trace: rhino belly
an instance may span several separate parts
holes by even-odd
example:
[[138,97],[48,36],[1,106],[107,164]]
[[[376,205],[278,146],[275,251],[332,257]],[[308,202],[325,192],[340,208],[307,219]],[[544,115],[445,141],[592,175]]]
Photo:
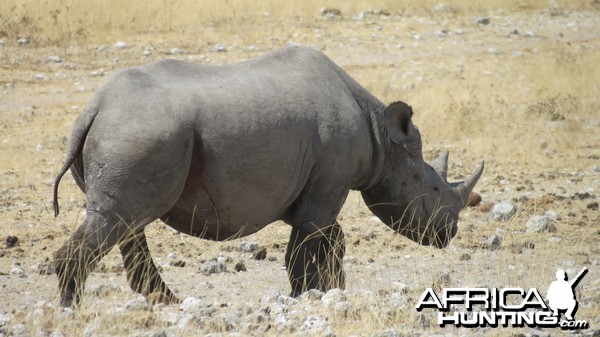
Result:
[[280,164],[276,174],[262,176],[256,175],[256,167],[246,170],[247,174],[240,173],[239,167],[234,174],[228,171],[228,165],[222,162],[211,165],[203,164],[199,156],[194,155],[185,186],[180,198],[168,212],[160,219],[171,227],[183,233],[193,236],[218,241],[233,239],[246,236],[256,232],[271,223],[283,218],[287,210],[300,193],[308,177],[308,171],[303,174],[298,175],[301,170],[291,167],[287,171],[284,164]]

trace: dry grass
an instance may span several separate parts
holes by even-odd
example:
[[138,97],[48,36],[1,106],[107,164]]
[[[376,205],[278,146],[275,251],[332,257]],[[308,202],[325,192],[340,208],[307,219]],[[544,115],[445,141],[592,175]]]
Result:
[[[122,67],[170,57],[215,64],[244,60],[295,41],[321,49],[378,97],[388,102],[401,99],[411,104],[416,112],[415,121],[423,133],[426,158],[443,149],[450,149],[450,177],[457,178],[471,173],[477,161],[486,160],[486,171],[477,188],[487,202],[528,197],[529,201],[519,201],[520,211],[509,223],[490,222],[488,211],[464,210],[458,237],[443,251],[417,246],[374,221],[358,194],[352,193],[338,219],[346,234],[347,254],[356,258],[346,263],[347,287],[359,295],[351,298],[352,308],[348,316],[331,316],[331,323],[338,335],[356,334],[367,335],[391,328],[407,333],[466,333],[470,331],[435,328],[433,312],[418,313],[411,308],[394,311],[390,298],[396,280],[409,286],[406,295],[415,301],[425,287],[434,285],[502,287],[508,285],[546,290],[557,267],[579,271],[581,266],[592,267],[582,283],[579,298],[598,303],[598,212],[585,207],[593,200],[556,199],[552,194],[567,195],[590,188],[600,192],[598,175],[591,170],[600,158],[598,36],[597,8],[589,1],[538,2],[524,5],[522,1],[444,1],[450,10],[441,12],[431,10],[439,1],[414,2],[381,0],[366,5],[356,1],[327,3],[314,1],[287,3],[272,1],[177,2],[153,1],[145,2],[103,1],[0,1],[0,33],[7,41],[0,49],[0,224],[3,233],[20,237],[20,250],[0,248],[0,315],[7,311],[14,315],[9,329],[22,322],[30,335],[61,330],[65,336],[81,335],[91,325],[99,329],[90,335],[133,335],[168,328],[157,312],[123,311],[123,304],[134,297],[120,268],[122,261],[116,249],[101,261],[100,269],[90,277],[83,308],[70,316],[38,300],[56,304],[56,276],[40,276],[34,267],[45,262],[81,221],[83,197],[71,179],[65,178],[61,187],[62,216],[54,220],[51,211],[51,182],[65,155],[65,137],[78,113],[106,78],[89,76],[90,72],[103,67],[109,74]],[[171,288],[181,297],[197,296],[207,303],[256,306],[263,294],[289,290],[286,274],[281,268],[290,229],[277,223],[247,239],[265,246],[276,260],[248,263],[248,273],[203,276],[198,273],[199,261],[223,254],[237,258],[248,258],[234,252],[238,242],[213,243],[178,235],[158,223],[147,228],[150,248]],[[552,209],[560,214],[556,233],[525,234],[524,223],[532,215]],[[360,22],[348,18],[371,6],[393,13],[387,20],[374,16]],[[345,20],[325,20],[317,14],[320,6],[341,8]],[[598,305],[582,306],[576,317],[598,324]],[[99,44],[112,44],[119,38],[133,45],[130,49],[98,51]],[[174,252],[189,263],[184,269],[169,267],[167,254]],[[499,250],[486,249],[485,239],[498,231],[503,240]],[[17,262],[25,269],[25,277],[6,275]],[[483,28],[472,23],[479,16],[491,16],[492,24]],[[228,53],[211,53],[210,45],[223,42],[228,48]],[[54,53],[64,58],[63,64],[45,64],[44,59]],[[16,47],[16,37],[27,36],[34,42],[26,47]],[[166,55],[172,46],[185,49],[184,55]],[[223,331],[222,326],[201,327],[202,331]],[[197,335],[196,329],[181,330],[181,336]],[[506,329],[485,331],[492,335],[505,335]],[[435,33],[444,28],[452,34],[439,38]],[[142,57],[143,48],[152,47],[152,56]],[[552,235],[563,239],[559,244],[547,241]],[[33,77],[40,72],[49,78],[43,82]],[[529,29],[537,35],[531,39],[523,36]],[[65,79],[54,76],[58,71],[65,74]],[[428,329],[420,321],[432,323]],[[509,34],[516,27],[520,34]]]
[[249,23],[253,24],[267,13],[274,18],[291,17],[315,17],[321,7],[332,7],[340,9],[346,17],[375,8],[396,15],[418,15],[434,13],[453,16],[475,12],[485,13],[499,9],[513,11],[537,11],[549,7],[556,10],[579,8],[591,4],[588,0],[569,1],[565,0],[554,1],[550,4],[543,1],[528,3],[519,0],[485,1],[474,2],[462,0],[454,0],[444,1],[444,10],[432,10],[440,2],[436,0],[421,1],[417,2],[406,0],[397,1],[385,0],[375,0],[368,3],[356,0],[348,1],[283,1],[271,0],[255,2],[246,0],[204,1],[182,0],[176,1],[152,0],[140,2],[136,1],[101,0],[86,1],[58,0],[13,0],[0,3],[0,34],[12,37],[29,37],[42,43],[68,44],[74,41],[101,41],[107,38],[114,38],[126,34],[156,32],[178,32],[195,33],[203,30],[207,23],[222,25],[224,29],[239,33],[247,32],[244,27]]

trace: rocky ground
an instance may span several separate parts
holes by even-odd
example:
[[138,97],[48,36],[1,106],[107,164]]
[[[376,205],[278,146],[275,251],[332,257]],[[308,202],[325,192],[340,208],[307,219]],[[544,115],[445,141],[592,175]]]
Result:
[[[59,47],[36,44],[35,36],[0,41],[0,230],[6,241],[0,243],[0,336],[194,336],[202,334],[263,335],[451,336],[458,335],[482,335],[549,336],[565,334],[600,335],[600,220],[597,201],[600,190],[600,79],[600,15],[594,4],[574,11],[553,7],[540,11],[455,12],[451,6],[438,5],[422,16],[406,16],[380,11],[352,13],[323,12],[308,18],[277,19],[267,16],[237,29],[209,24],[193,34],[175,33],[132,34],[106,41],[78,42]],[[426,159],[445,149],[451,152],[449,176],[455,180],[470,173],[478,161],[486,160],[486,171],[477,188],[484,201],[462,212],[460,230],[450,247],[443,250],[419,246],[390,231],[369,212],[359,194],[352,191],[339,218],[346,235],[347,251],[344,263],[347,274],[347,290],[312,291],[297,298],[288,298],[289,287],[283,261],[290,228],[279,222],[252,236],[218,243],[186,237],[157,222],[147,228],[151,252],[167,283],[184,302],[180,305],[152,305],[127,287],[120,256],[113,250],[88,280],[83,306],[75,311],[58,308],[57,285],[50,259],[83,217],[83,196],[70,178],[64,179],[60,194],[62,214],[54,219],[51,207],[51,185],[64,157],[70,126],[98,87],[118,69],[168,57],[208,64],[235,62],[290,44],[308,45],[323,51],[377,96],[389,102],[399,98],[410,103],[416,111],[415,122],[422,130]],[[538,288],[544,295],[558,267],[573,276],[586,266],[590,271],[576,288],[580,307],[575,318],[589,322],[588,330],[567,332],[554,329],[513,328],[509,329],[438,327],[434,310],[415,311],[415,303],[426,287]]]

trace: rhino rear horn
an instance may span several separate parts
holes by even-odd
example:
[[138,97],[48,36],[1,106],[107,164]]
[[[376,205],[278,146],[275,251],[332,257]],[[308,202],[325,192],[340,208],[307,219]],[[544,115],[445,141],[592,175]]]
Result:
[[439,176],[445,180],[447,180],[448,164],[448,160],[449,152],[447,151],[443,151],[437,158],[430,162],[430,166],[437,172]]

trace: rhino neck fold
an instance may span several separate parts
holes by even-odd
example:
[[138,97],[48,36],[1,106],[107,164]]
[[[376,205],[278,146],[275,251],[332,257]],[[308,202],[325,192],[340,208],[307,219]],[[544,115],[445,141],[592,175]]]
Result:
[[384,177],[384,173],[388,157],[387,153],[389,140],[382,130],[382,119],[384,106],[379,106],[370,111],[363,109],[367,118],[369,125],[370,137],[372,149],[372,156],[370,166],[364,175],[352,185],[352,190],[365,191],[377,186]]

